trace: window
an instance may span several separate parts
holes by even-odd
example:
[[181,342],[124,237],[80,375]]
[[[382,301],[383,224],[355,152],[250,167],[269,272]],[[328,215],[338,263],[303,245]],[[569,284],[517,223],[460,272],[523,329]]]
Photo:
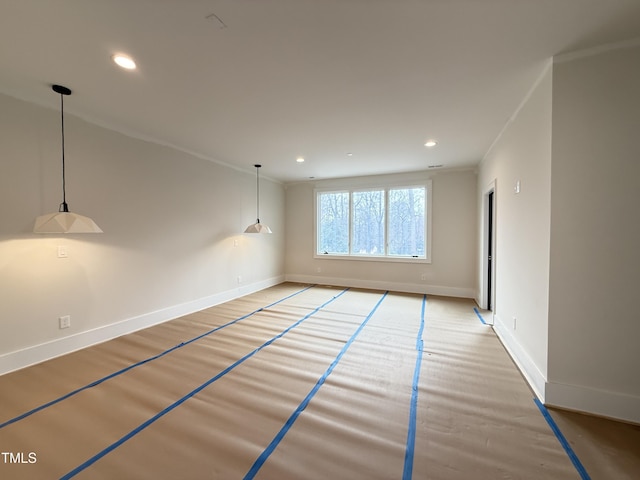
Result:
[[428,214],[430,182],[425,185],[346,190],[316,191],[316,256],[338,256],[352,258],[404,261],[413,260],[429,261]]
[[318,253],[327,254],[348,254],[349,238],[349,192],[332,192],[320,194],[318,198],[318,219],[319,231],[317,246]]
[[376,190],[372,191],[358,191],[352,193],[353,203],[352,227],[351,254],[377,255],[383,255],[385,252],[385,194],[384,190]]
[[389,189],[389,255],[420,257],[424,257],[425,253],[425,188],[415,187],[417,188]]

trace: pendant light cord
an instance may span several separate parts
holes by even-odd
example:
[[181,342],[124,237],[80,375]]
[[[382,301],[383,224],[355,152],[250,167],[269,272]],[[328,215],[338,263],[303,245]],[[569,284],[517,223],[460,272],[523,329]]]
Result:
[[66,202],[66,188],[65,165],[65,147],[64,124],[64,100],[63,102],[64,95],[60,93],[61,107],[61,133],[62,155],[62,181],[63,201],[59,207],[59,212],[68,212],[68,206]]
[[256,207],[257,213],[257,219],[256,223],[260,223],[259,218],[259,200],[260,196],[259,181],[259,170],[260,166],[258,165],[254,165],[256,166],[257,180],[257,195],[256,199],[257,203],[257,209]]

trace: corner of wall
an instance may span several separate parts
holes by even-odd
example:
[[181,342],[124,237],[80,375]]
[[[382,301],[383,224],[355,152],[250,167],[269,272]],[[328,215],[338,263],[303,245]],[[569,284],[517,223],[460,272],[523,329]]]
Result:
[[546,391],[546,405],[600,416],[612,419],[640,424],[640,397],[616,392],[580,386],[549,382]]
[[547,393],[546,388],[547,384],[547,380],[545,376],[506,326],[497,314],[494,318],[494,330],[508,353],[535,394],[541,402],[545,403]]

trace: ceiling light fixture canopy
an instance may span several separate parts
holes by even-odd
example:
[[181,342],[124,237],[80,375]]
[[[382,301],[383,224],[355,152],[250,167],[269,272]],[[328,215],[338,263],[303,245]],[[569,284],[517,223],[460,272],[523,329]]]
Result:
[[33,233],[102,233],[102,231],[91,218],[69,212],[68,205],[66,199],[65,162],[64,121],[64,96],[71,95],[71,90],[66,87],[58,85],[52,85],[52,90],[60,95],[61,105],[61,129],[62,151],[62,188],[63,198],[59,208],[58,212],[43,215],[36,218]]
[[258,164],[253,165],[256,169],[256,177],[257,193],[256,197],[257,203],[257,216],[256,223],[250,225],[245,229],[244,233],[272,233],[271,229],[266,225],[260,223],[259,216],[259,199],[260,201],[259,192],[259,170],[262,166]]

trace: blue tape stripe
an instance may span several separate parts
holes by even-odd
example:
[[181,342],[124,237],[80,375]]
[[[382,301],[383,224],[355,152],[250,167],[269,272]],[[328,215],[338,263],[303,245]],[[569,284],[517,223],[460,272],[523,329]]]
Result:
[[187,341],[174,346],[158,354],[138,362],[92,382],[86,385],[48,402],[0,424],[0,429],[24,419],[34,414],[74,396],[83,391],[101,384],[113,378],[123,374],[137,367],[145,364],[162,357],[176,350],[192,343],[215,332],[234,324],[255,314],[271,307],[303,292],[315,286],[311,285],[278,300],[264,307],[262,307],[227,323],[212,329]]
[[404,464],[402,480],[411,480],[412,476],[413,465],[415,446],[418,396],[420,373],[423,354],[423,349],[424,343],[422,338],[425,324],[425,319],[426,295],[424,295],[422,302],[420,320],[420,327],[417,335],[416,344],[417,355],[413,378],[411,404]]
[[582,480],[590,480],[590,477],[586,470],[562,433],[546,407],[535,397],[534,401],[561,445],[563,447],[569,458],[578,472]]
[[349,287],[342,291],[315,309],[275,336],[235,362],[207,381],[141,424],[136,428],[113,443],[91,458],[68,473],[62,476],[60,480],[68,480],[84,470],[143,430],[165,415],[170,412],[232,370],[278,339],[282,337],[291,330],[296,327],[349,290]]
[[480,320],[482,324],[487,325],[487,324],[476,307],[474,307],[474,311]]
[[319,390],[347,350],[368,322],[388,294],[388,290],[382,296],[358,328],[343,347],[332,363],[318,380],[312,389],[289,418],[281,429],[255,462],[244,477],[244,480],[253,479],[268,458],[277,447],[299,416]]

